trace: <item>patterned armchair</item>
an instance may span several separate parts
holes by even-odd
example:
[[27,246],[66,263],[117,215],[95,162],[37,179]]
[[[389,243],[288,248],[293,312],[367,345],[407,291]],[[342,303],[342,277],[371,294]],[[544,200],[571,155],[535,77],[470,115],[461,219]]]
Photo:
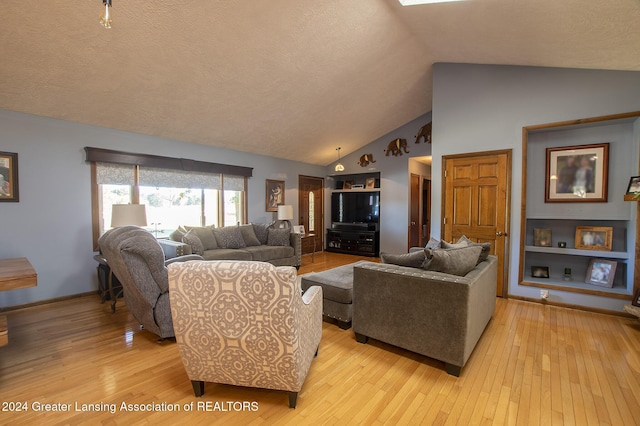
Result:
[[[151,233],[137,226],[125,226],[112,229],[103,234],[98,241],[99,247],[109,266],[123,286],[124,296],[128,309],[135,318],[145,329],[157,335],[162,339],[173,337],[174,333],[169,303],[168,286],[168,275],[163,251],[156,239]],[[202,258],[196,255],[191,255],[174,258],[167,262],[177,262]]]
[[287,266],[277,267],[268,263],[251,261],[198,261],[169,265],[169,284],[172,315],[176,339],[186,372],[198,397],[204,393],[204,382],[209,382],[288,391],[289,395],[289,407],[295,408],[298,395],[318,348],[322,333],[322,289],[317,286],[311,287],[301,296],[297,281],[295,268]]

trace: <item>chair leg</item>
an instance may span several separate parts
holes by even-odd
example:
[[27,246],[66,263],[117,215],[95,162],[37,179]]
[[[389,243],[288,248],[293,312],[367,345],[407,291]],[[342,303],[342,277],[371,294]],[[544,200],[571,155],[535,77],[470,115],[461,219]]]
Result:
[[314,357],[317,357],[318,356],[319,346],[318,346],[315,353]]
[[296,407],[297,402],[298,392],[290,392],[288,393],[289,399],[289,407],[293,409],[297,408]]
[[197,397],[201,397],[203,395],[204,391],[204,381],[195,381],[193,380],[191,381],[195,396]]

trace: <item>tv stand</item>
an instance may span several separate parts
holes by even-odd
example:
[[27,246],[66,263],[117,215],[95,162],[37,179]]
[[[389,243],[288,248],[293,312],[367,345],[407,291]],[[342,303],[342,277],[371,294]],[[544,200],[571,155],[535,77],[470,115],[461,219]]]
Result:
[[327,251],[365,256],[379,257],[379,231],[373,230],[368,230],[367,227],[343,225],[337,228],[327,229]]

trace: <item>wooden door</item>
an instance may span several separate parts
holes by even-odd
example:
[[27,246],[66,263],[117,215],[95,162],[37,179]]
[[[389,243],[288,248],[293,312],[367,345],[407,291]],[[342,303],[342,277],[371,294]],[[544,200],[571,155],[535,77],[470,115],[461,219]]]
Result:
[[510,204],[511,150],[449,156],[443,157],[444,167],[444,193],[443,240],[455,242],[463,235],[476,242],[490,242],[492,246],[491,253],[498,257],[498,280],[496,294],[501,297],[506,295],[506,281],[507,271],[505,267],[508,250],[509,210]]
[[421,178],[419,175],[411,173],[410,176],[410,210],[409,233],[408,244],[409,242],[409,248],[421,246],[421,235],[420,200],[421,191],[420,190],[420,184]]
[[299,224],[304,226],[305,232],[315,234],[315,239],[311,238],[302,239],[302,253],[305,254],[320,250],[324,247],[324,233],[323,229],[324,217],[324,178],[305,176],[300,175],[299,178]]

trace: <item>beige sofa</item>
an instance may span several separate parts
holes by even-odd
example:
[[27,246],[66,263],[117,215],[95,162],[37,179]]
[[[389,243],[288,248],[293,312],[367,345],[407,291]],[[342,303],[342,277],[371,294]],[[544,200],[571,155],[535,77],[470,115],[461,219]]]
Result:
[[201,256],[206,260],[243,260],[268,262],[276,266],[293,266],[297,268],[301,265],[301,259],[302,251],[300,234],[290,233],[288,229],[279,229],[270,224],[246,224],[248,225],[232,226],[216,228],[212,227],[188,227],[180,228],[172,233],[171,240],[159,240],[167,258],[193,253]]
[[496,256],[488,256],[487,260],[481,262],[463,277],[409,267],[360,261],[354,268],[353,297],[353,315],[352,326],[358,341],[365,344],[369,337],[384,342],[445,362],[446,372],[458,377],[493,314],[496,302],[497,260]]

